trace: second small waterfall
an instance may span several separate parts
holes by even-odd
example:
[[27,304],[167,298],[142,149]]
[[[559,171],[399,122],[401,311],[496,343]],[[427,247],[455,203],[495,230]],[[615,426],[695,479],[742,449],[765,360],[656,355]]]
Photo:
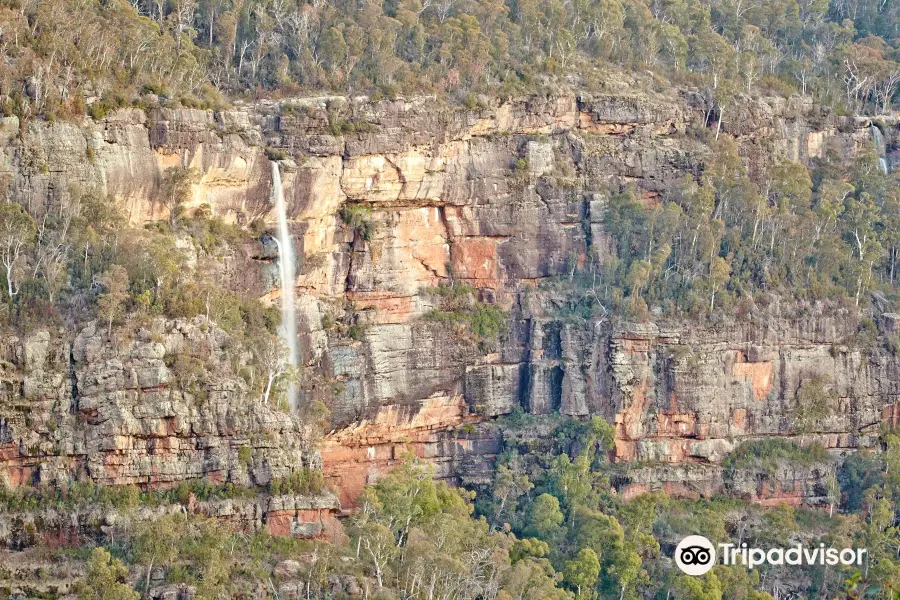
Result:
[[[281,288],[281,300],[282,322],[280,333],[288,348],[290,365],[296,370],[299,363],[297,340],[295,301],[295,280],[296,276],[293,243],[288,225],[284,195],[280,172],[277,162],[272,161],[272,178],[273,182],[272,201],[277,212],[278,220],[278,232],[277,243],[279,251],[279,269]],[[297,393],[296,386],[292,384],[288,388],[288,402],[291,412],[297,411]]]
[[874,123],[870,128],[878,160],[879,169],[886,174],[889,172],[889,168],[886,156],[886,144],[882,132]]

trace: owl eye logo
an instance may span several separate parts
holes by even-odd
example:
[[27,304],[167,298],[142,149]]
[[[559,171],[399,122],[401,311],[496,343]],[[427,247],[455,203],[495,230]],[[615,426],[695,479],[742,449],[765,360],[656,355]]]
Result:
[[687,574],[696,576],[705,574],[713,567],[716,560],[716,553],[713,545],[706,537],[694,535],[683,539],[677,546],[673,557],[676,564],[681,571]]
[[710,549],[700,546],[692,546],[681,549],[680,558],[681,562],[687,565],[705,565],[710,561],[711,557]]

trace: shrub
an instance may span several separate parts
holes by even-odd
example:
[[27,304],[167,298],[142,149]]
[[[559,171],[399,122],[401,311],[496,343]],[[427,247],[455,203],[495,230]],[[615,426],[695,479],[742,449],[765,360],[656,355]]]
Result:
[[484,343],[495,339],[507,330],[505,313],[497,306],[476,300],[475,296],[476,291],[473,287],[466,285],[451,285],[441,284],[434,288],[428,288],[425,292],[435,298],[438,306],[426,313],[425,319],[443,323],[459,323],[466,324],[469,330],[479,343]]
[[245,466],[249,466],[252,461],[252,449],[248,446],[243,446],[238,449],[238,459],[239,463]]
[[303,467],[286,477],[274,478],[269,482],[269,490],[272,495],[296,494],[303,495],[313,495],[321,493],[324,488],[324,478],[321,471]]
[[374,231],[374,228],[371,217],[371,208],[363,204],[345,204],[340,210],[339,215],[346,225],[354,231],[354,235],[359,235],[364,241],[369,241]]
[[278,148],[267,147],[265,150],[265,153],[268,159],[272,161],[276,161],[285,160],[288,156],[286,151]]
[[801,445],[791,441],[777,438],[762,439],[742,442],[723,462],[726,472],[742,469],[759,468],[773,475],[781,465],[786,464],[801,467],[809,467],[829,460],[829,455],[826,449],[819,443],[814,443],[807,445]]

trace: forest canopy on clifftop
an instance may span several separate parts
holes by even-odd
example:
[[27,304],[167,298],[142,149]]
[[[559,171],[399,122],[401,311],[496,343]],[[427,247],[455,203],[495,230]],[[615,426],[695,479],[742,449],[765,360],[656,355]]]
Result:
[[577,88],[603,88],[619,70],[638,72],[655,88],[672,84],[700,89],[711,106],[726,103],[734,93],[803,94],[845,113],[889,111],[900,81],[900,17],[896,0],[496,0],[56,0],[3,0],[0,4],[3,60],[0,94],[4,113],[22,119],[82,114],[88,109],[95,118],[118,106],[162,101],[191,106],[217,107],[223,103],[223,94],[285,95],[324,90],[344,94],[371,94],[375,97],[435,93],[475,106],[481,91],[507,96],[557,88],[561,82]]

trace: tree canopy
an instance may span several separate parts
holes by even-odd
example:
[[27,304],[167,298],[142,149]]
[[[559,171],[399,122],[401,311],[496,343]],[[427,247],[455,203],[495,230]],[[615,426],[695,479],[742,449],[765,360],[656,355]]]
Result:
[[4,112],[26,119],[41,115],[80,114],[88,107],[97,118],[113,107],[161,101],[193,106],[220,106],[226,94],[293,94],[308,90],[386,96],[437,93],[469,103],[479,91],[507,95],[551,89],[564,82],[582,87],[601,87],[615,70],[632,71],[703,89],[711,109],[726,110],[732,93],[802,93],[839,110],[884,112],[895,102],[900,75],[897,1],[810,0],[746,3],[739,0],[187,0],[56,0],[4,0],[0,5],[0,25],[4,29],[7,60],[0,78]]

